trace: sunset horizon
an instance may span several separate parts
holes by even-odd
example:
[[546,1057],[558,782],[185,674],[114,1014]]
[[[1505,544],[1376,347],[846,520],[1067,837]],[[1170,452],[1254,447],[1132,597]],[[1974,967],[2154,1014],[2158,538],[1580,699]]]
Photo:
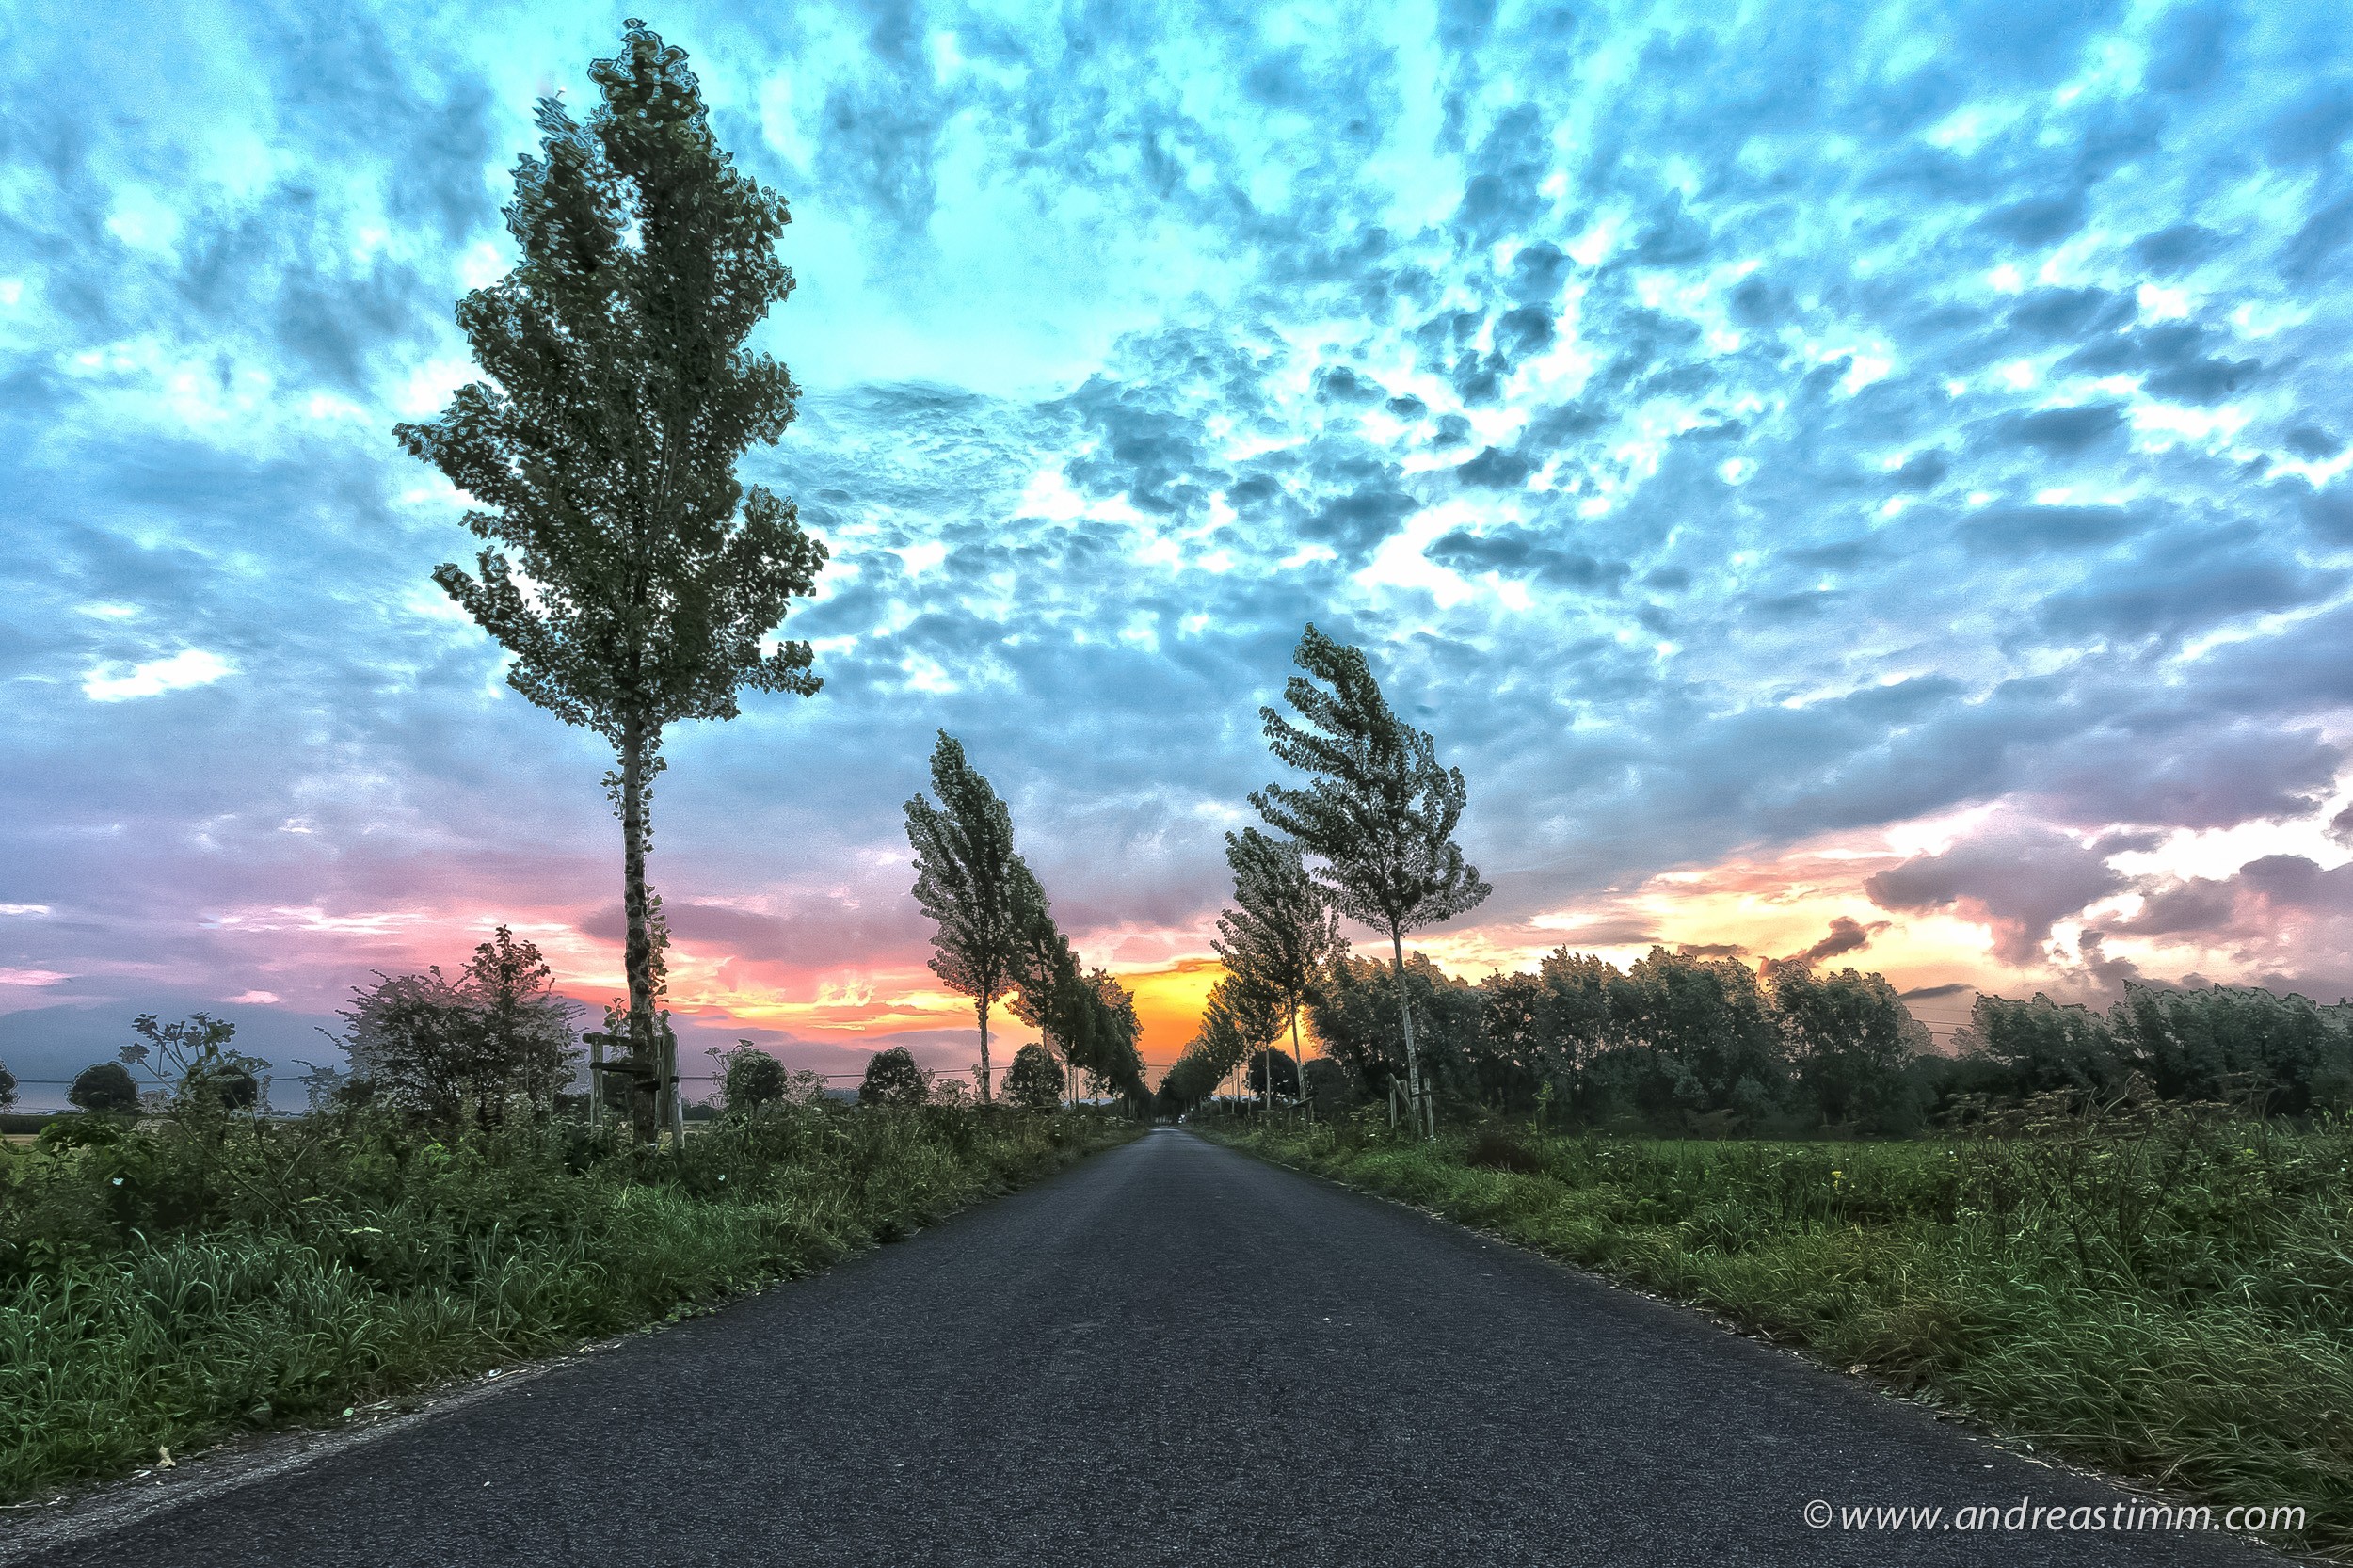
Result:
[[[1550,33],[1540,18],[1209,21],[1087,40],[1048,19],[753,23],[719,8],[671,16],[725,148],[792,205],[779,248],[799,286],[753,335],[802,386],[796,419],[744,472],[789,499],[831,558],[777,634],[809,642],[817,696],[747,696],[742,718],[669,729],[649,867],[676,939],[671,1005],[699,1048],[746,1036],[828,1072],[887,1037],[952,1070],[978,1054],[968,1004],[931,978],[900,812],[941,728],[971,748],[1083,961],[1141,982],[1152,1065],[1181,1049],[1250,791],[1284,777],[1258,736],[1306,621],[1364,648],[1387,692],[1468,778],[1463,842],[1496,894],[1412,945],[1468,979],[1567,946],[1629,964],[1654,944],[1756,961],[1810,952],[1887,976],[1945,1040],[1973,991],[2105,1003],[2127,980],[2353,993],[2353,802],[2344,676],[2352,421],[2334,408],[2347,113],[2292,70],[2319,38],[2284,14],[2212,26],[2198,7],[2015,20],[1881,8],[1836,72],[1808,75],[1780,28],[1700,29],[1640,8]],[[170,85],[114,77],[19,96],[26,188],[0,268],[21,524],[12,566],[10,871],[0,903],[0,1049],[29,1082],[70,1076],[145,1012],[219,1014],[285,1073],[375,973],[456,967],[501,921],[536,942],[583,1003],[619,991],[619,833],[598,787],[612,752],[506,688],[507,657],[430,578],[472,551],[458,493],[392,438],[477,373],[451,307],[516,260],[501,218],[541,94],[581,104],[608,19],[464,8],[203,31],[152,18],[185,66]],[[1682,49],[1761,73],[1730,105],[1689,94]],[[30,50],[84,48],[129,24],[98,15]]]

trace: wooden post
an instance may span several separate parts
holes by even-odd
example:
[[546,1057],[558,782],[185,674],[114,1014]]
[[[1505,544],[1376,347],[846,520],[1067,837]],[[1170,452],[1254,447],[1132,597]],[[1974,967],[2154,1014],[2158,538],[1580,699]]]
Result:
[[601,1032],[589,1032],[585,1037],[590,1047],[591,1060],[589,1081],[589,1122],[592,1132],[600,1131],[602,1120],[602,1079],[600,1075],[603,1067],[606,1035]]

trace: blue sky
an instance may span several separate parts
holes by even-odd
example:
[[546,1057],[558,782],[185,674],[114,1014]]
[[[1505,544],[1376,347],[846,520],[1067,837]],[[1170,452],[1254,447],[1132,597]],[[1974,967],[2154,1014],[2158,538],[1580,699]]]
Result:
[[[2101,996],[2133,973],[2353,988],[2353,872],[2342,870],[2353,513],[2346,400],[2353,46],[2322,7],[2004,2],[1971,5],[671,8],[647,19],[693,56],[724,146],[792,200],[798,292],[764,332],[808,390],[799,422],[745,473],[792,493],[835,559],[792,632],[816,640],[825,693],[673,736],[654,866],[680,939],[681,1003],[713,1034],[750,1033],[832,1066],[896,1031],[959,1063],[958,1008],[928,981],[899,821],[936,728],[953,730],[1014,803],[1025,847],[1088,955],[1189,996],[1224,888],[1220,840],[1271,769],[1256,724],[1305,620],[1368,646],[1392,695],[1469,775],[1468,844],[1497,893],[1432,950],[1467,973],[1565,943],[1630,957],[1653,940],[1777,956],[1831,935],[1906,985]],[[539,938],[584,996],[616,984],[616,856],[594,744],[502,689],[498,651],[440,600],[426,572],[467,550],[455,496],[390,439],[470,375],[450,307],[512,256],[498,216],[539,93],[580,98],[621,11],[486,5],[22,8],[0,25],[0,362],[8,488],[0,1056],[88,1061],[136,1010],[211,1006],[285,1055],[373,968],[452,962],[500,918]]]

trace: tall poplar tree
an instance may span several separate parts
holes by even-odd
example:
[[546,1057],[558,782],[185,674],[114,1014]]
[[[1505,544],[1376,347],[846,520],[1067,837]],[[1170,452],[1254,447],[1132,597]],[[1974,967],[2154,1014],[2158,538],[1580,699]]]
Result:
[[936,805],[920,793],[904,805],[905,821],[916,866],[915,898],[935,925],[932,971],[952,989],[973,998],[980,1030],[980,1098],[990,1102],[989,1018],[994,1004],[1022,983],[1025,936],[1036,933],[1046,900],[1035,880],[1015,851],[1010,812],[983,776],[971,767],[960,744],[941,730],[930,762]]
[[1304,1085],[1304,1058],[1300,1044],[1299,1018],[1321,978],[1347,950],[1331,900],[1305,869],[1299,846],[1250,828],[1226,836],[1226,856],[1234,876],[1235,908],[1218,915],[1219,936],[1212,944],[1229,974],[1268,998],[1289,1024],[1294,1065]]
[[1404,981],[1403,934],[1446,920],[1477,905],[1492,891],[1452,840],[1467,797],[1461,772],[1437,763],[1433,737],[1402,722],[1390,710],[1361,649],[1336,642],[1308,624],[1293,658],[1305,674],[1289,678],[1284,697],[1305,723],[1294,723],[1271,706],[1260,709],[1264,732],[1277,760],[1312,776],[1305,789],[1273,784],[1248,797],[1268,823],[1321,862],[1315,872],[1341,914],[1390,935],[1411,1094],[1428,1136],[1434,1138],[1434,1109],[1424,1090]]
[[668,724],[736,716],[740,691],[815,694],[808,643],[764,645],[795,597],[811,593],[826,552],[801,530],[792,502],[736,480],[736,464],[752,444],[776,441],[794,413],[798,390],[782,362],[746,348],[748,336],[794,284],[774,248],[790,217],[784,199],[736,169],[713,138],[687,56],[632,19],[620,53],[589,68],[601,99],[582,122],[551,98],[537,106],[543,151],[520,160],[505,221],[521,255],[510,274],[461,299],[456,315],[487,378],[461,388],[437,420],[396,427],[404,448],[438,468],[473,504],[464,521],[486,543],[472,571],[443,564],[434,580],[515,657],[507,680],[527,699],[610,741],[618,765],[606,783],[622,824],[630,1041],[639,1133],[651,1136],[659,1044],[647,872],[650,789]]

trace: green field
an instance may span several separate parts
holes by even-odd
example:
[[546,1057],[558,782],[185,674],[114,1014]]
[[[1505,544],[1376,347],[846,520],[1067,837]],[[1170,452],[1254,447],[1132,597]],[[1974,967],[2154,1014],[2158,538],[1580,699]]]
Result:
[[183,1455],[229,1429],[337,1416],[370,1400],[638,1327],[825,1264],[1132,1134],[1130,1124],[1081,1114],[1031,1115],[935,1107],[888,1112],[823,1104],[778,1108],[699,1132],[678,1156],[558,1123],[436,1140],[387,1119],[318,1116],[282,1124],[236,1119],[132,1133],[89,1122],[76,1131],[100,1142],[0,1149],[0,1502],[152,1463],[161,1446]]
[[2299,1503],[2310,1512],[2309,1549],[2353,1561],[2353,1131],[2342,1120],[2301,1131],[2160,1109],[2101,1120],[2051,1116],[1980,1137],[1841,1144],[1542,1136],[1503,1126],[1417,1145],[1367,1120],[1310,1132],[1209,1119],[1203,1129],[1260,1155],[1406,1202],[1725,1317],[2070,1459],[2218,1503]]

